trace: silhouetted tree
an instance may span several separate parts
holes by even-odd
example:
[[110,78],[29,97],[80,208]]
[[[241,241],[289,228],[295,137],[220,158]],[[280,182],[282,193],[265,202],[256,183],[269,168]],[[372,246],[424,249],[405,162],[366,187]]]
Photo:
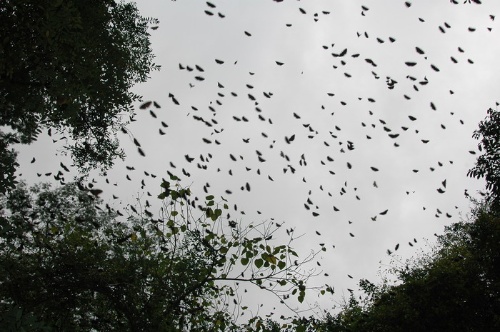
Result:
[[500,114],[497,110],[489,109],[487,116],[484,120],[479,123],[479,128],[474,132],[473,137],[476,139],[480,139],[478,146],[479,150],[485,152],[478,157],[475,165],[468,173],[468,175],[477,178],[485,178],[486,182],[486,188],[488,191],[488,199],[491,203],[492,211],[500,212]]
[[386,282],[376,285],[366,280],[361,280],[360,285],[366,296],[360,300],[351,295],[339,314],[328,314],[320,324],[312,319],[317,331],[498,331],[500,327],[500,218],[489,212],[489,208],[481,205],[474,212],[473,221],[456,223],[446,228],[445,234],[438,237],[438,245],[433,252],[393,268],[392,275],[397,278],[395,283]]
[[38,325],[59,331],[174,331],[183,330],[212,331],[238,329],[229,305],[237,306],[239,313],[248,309],[240,305],[244,285],[279,297],[283,302],[293,294],[302,302],[310,273],[302,270],[303,263],[311,260],[315,253],[300,261],[290,244],[272,245],[271,235],[278,229],[267,224],[253,225],[243,228],[235,221],[224,218],[221,214],[228,208],[225,202],[216,202],[213,196],[208,196],[198,218],[190,201],[190,191],[163,181],[163,214],[156,220],[149,211],[137,208],[125,222],[120,222],[116,211],[99,209],[100,200],[90,191],[71,183],[54,190],[45,184],[28,189],[23,183],[6,196],[0,196],[0,329],[5,330],[12,326],[28,330]]
[[2,168],[3,177],[0,183],[0,192],[4,192],[14,185],[12,167],[12,151],[8,146],[14,143],[29,144],[36,140],[42,129],[48,128],[65,134],[73,142],[65,146],[71,153],[75,162],[83,171],[99,167],[105,169],[112,165],[114,158],[123,156],[115,134],[125,122],[125,116],[131,114],[131,103],[138,100],[139,96],[130,92],[130,87],[147,79],[151,71],[158,69],[154,62],[149,39],[148,26],[158,21],[140,16],[135,4],[108,0],[73,1],[69,0],[6,0],[0,2],[0,29],[2,36],[0,43],[0,126],[10,127],[9,134],[1,133],[1,164],[8,163],[8,167]]

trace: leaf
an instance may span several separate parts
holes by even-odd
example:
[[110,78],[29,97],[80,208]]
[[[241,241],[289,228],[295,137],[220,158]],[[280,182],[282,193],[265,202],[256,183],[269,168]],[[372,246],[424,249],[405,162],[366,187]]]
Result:
[[272,255],[266,254],[268,253],[263,253],[261,256],[265,261],[271,264],[276,265],[277,261],[276,257]]
[[254,262],[254,263],[257,268],[261,268],[264,262],[263,260],[259,258],[260,259],[256,259]]
[[247,265],[249,263],[249,259],[245,257],[241,259],[241,264],[243,265]]
[[212,195],[208,195],[207,197],[206,195],[206,200],[209,201],[213,200],[214,198],[214,196]]
[[[286,263],[283,261],[279,261],[277,265],[280,270],[282,270],[286,267]],[[287,281],[283,280],[285,283],[286,285],[286,282]],[[282,285],[284,285],[283,283]]]

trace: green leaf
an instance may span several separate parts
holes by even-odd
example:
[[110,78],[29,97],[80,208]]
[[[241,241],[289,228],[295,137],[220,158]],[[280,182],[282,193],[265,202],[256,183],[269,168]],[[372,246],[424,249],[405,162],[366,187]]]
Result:
[[254,263],[257,268],[261,268],[264,262],[263,260],[259,258],[260,259],[256,259],[254,262]]
[[249,259],[244,257],[244,258],[241,259],[241,264],[243,265],[247,265],[249,263]]
[[306,326],[302,325],[300,325],[296,327],[296,332],[306,332]]
[[286,267],[286,263],[283,261],[279,261],[277,265],[280,270],[282,270]]
[[209,201],[213,200],[214,198],[214,196],[212,195],[208,195],[207,197],[206,195],[206,200]]
[[276,257],[272,255],[266,254],[268,253],[263,253],[261,256],[266,262],[271,264],[276,265],[277,261]]

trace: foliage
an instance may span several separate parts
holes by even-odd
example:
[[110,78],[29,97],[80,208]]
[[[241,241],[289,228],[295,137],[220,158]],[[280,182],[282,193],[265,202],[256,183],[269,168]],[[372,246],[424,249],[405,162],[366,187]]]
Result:
[[480,139],[478,146],[479,150],[485,152],[477,158],[476,164],[473,168],[469,170],[468,175],[477,178],[485,178],[486,182],[486,189],[488,190],[489,198],[494,209],[500,211],[500,112],[497,111],[490,108],[487,113],[487,117],[479,123],[479,129],[475,130],[472,138]]
[[360,301],[352,296],[337,315],[328,315],[323,321],[322,330],[327,331],[499,331],[500,324],[500,219],[482,206],[475,211],[473,222],[458,222],[446,228],[445,234],[438,237],[438,245],[433,253],[394,268],[392,271],[398,280],[394,285],[387,282],[380,285],[375,285],[366,280],[361,280],[360,285],[366,296]]
[[[3,328],[12,323],[12,312],[18,312],[17,317],[24,325],[42,324],[55,330],[85,331],[90,330],[122,331],[221,330],[239,329],[229,307],[235,305],[241,313],[248,309],[239,305],[241,298],[241,284],[245,283],[278,296],[284,302],[292,293],[302,302],[306,289],[306,282],[309,276],[302,271],[302,265],[313,258],[314,254],[300,261],[290,244],[273,246],[271,236],[277,229],[265,224],[241,228],[238,223],[222,218],[222,211],[227,209],[227,202],[216,203],[213,196],[207,196],[201,217],[195,217],[194,200],[190,202],[190,190],[163,181],[160,197],[163,201],[162,216],[155,220],[147,209],[133,214],[124,222],[120,222],[115,211],[99,209],[100,199],[75,184],[69,184],[54,190],[45,184],[28,188],[22,183],[1,201],[0,236],[0,294],[3,305],[0,315]],[[254,329],[259,320],[254,318],[245,326]]]
[[[154,64],[149,39],[148,26],[158,21],[141,17],[134,3],[116,3],[111,0],[94,0],[82,1],[60,0],[5,0],[0,3],[0,29],[3,33],[0,42],[0,126],[7,127],[18,143],[31,144],[45,127],[64,134],[74,142],[65,148],[70,151],[76,164],[83,170],[100,167],[105,169],[111,166],[115,157],[123,157],[123,152],[119,149],[116,133],[125,123],[123,116],[131,113],[131,103],[141,98],[128,90],[135,84],[145,81],[151,71],[159,68]],[[6,146],[12,142],[1,135],[2,155],[7,154],[8,150]],[[13,185],[8,181],[3,181],[0,192],[5,192],[5,185]],[[14,173],[6,167],[4,172]]]
[[19,165],[16,160],[17,154],[13,149],[9,148],[9,145],[12,141],[13,135],[5,134],[0,131],[0,189],[0,193],[5,192],[5,188],[11,188],[15,186],[17,182],[14,174],[16,169]]

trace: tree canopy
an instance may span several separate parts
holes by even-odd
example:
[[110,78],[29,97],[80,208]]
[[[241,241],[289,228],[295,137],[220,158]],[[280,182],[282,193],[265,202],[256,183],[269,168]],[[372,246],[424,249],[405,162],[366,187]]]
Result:
[[[286,304],[292,295],[302,303],[306,290],[306,282],[310,274],[302,270],[303,264],[313,258],[315,254],[301,260],[290,244],[272,245],[272,234],[278,230],[270,225],[253,225],[243,228],[235,221],[224,218],[221,213],[228,207],[224,201],[217,203],[212,195],[207,196],[201,214],[198,218],[189,200],[190,191],[164,181],[161,197],[164,201],[162,216],[155,220],[147,209],[133,208],[137,212],[121,223],[117,211],[100,209],[96,191],[87,191],[73,183],[56,189],[45,184],[29,188],[22,183],[7,196],[1,197],[0,236],[0,296],[1,300],[0,325],[3,330],[13,326],[34,330],[37,325],[56,330],[86,331],[90,330],[127,331],[228,330],[238,326],[229,305],[240,305],[243,284],[275,294]],[[238,312],[244,312],[247,307],[238,307]]]
[[500,324],[500,219],[489,211],[489,207],[480,204],[475,211],[471,221],[457,222],[447,227],[443,235],[438,236],[438,244],[433,251],[394,266],[389,271],[391,277],[377,285],[367,280],[360,280],[360,286],[365,295],[358,299],[352,295],[345,303],[339,313],[328,313],[324,319],[311,318],[301,325],[305,328],[320,331],[499,331]]
[[473,138],[481,140],[479,141],[478,146],[479,151],[483,151],[483,154],[478,157],[475,165],[468,173],[468,175],[477,178],[484,178],[486,181],[486,186],[488,198],[491,202],[492,206],[492,211],[500,211],[500,111],[489,108],[485,119],[479,123],[479,127],[473,134]]
[[85,1],[57,0],[5,0],[0,5],[0,29],[3,33],[0,43],[0,126],[7,127],[7,132],[1,134],[1,162],[7,164],[0,186],[2,192],[14,185],[13,171],[15,152],[8,146],[14,143],[28,144],[34,141],[43,129],[54,130],[64,134],[68,142],[66,148],[72,155],[76,165],[84,171],[99,167],[103,169],[110,167],[116,157],[123,157],[123,152],[120,148],[115,134],[127,121],[126,116],[131,114],[131,103],[141,98],[129,90],[134,84],[145,81],[151,72],[159,68],[153,61],[148,29],[151,24],[156,24],[158,20],[141,17],[134,3],[95,0]]

